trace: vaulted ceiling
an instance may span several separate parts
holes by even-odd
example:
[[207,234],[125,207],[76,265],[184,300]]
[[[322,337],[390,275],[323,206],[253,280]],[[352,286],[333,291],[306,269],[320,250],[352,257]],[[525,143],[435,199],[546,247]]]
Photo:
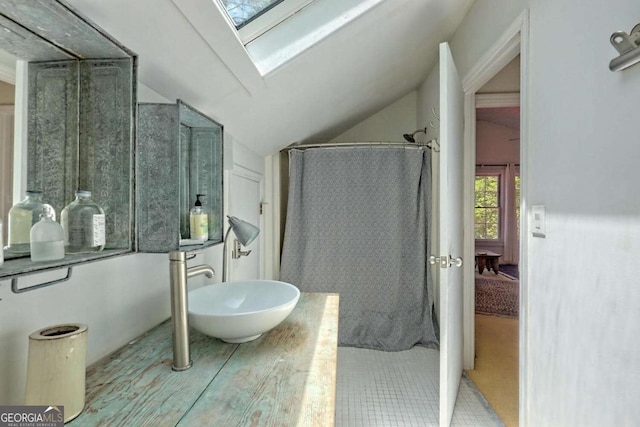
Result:
[[418,87],[437,60],[438,44],[449,39],[464,16],[472,0],[381,0],[360,16],[307,49],[263,78],[248,63],[248,56],[244,59],[232,26],[220,25],[219,12],[208,4],[211,0],[67,0],[70,4],[139,56],[139,81],[169,100],[182,99],[223,124],[227,133],[260,155],[270,154],[293,142],[329,140]]

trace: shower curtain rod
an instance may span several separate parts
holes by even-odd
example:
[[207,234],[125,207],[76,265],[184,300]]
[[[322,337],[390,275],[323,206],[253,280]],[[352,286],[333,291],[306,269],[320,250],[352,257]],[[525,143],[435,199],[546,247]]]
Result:
[[[381,141],[359,142],[347,142],[325,143],[306,143],[294,144],[286,147],[281,151],[289,151],[295,149],[324,148],[340,148],[366,146],[387,147],[421,148],[427,148],[432,149],[435,143],[437,145],[437,140],[433,139],[425,143],[411,143],[403,142]],[[438,149],[433,151],[439,151]]]
[[519,167],[520,165],[519,163],[516,163],[512,164],[476,164],[477,169],[478,168],[482,168],[501,167],[506,167],[511,165],[514,166]]

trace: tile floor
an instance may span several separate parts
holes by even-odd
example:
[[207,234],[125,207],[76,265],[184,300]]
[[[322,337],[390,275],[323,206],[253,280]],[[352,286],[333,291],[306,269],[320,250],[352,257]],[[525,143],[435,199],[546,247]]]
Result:
[[[439,354],[437,350],[415,347],[407,351],[390,352],[344,347],[338,347],[338,354],[336,416],[336,427],[423,427],[439,425]],[[462,380],[451,426],[504,426],[499,418],[470,380],[465,376]]]

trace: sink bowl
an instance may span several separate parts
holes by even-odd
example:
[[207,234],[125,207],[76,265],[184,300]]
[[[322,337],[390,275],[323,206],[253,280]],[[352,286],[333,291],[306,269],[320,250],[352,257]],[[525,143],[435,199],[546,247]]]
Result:
[[188,292],[189,322],[190,326],[202,333],[230,343],[241,343],[254,340],[279,324],[290,314],[299,300],[300,292],[296,286],[284,282],[267,280],[251,280],[220,283],[206,286]]

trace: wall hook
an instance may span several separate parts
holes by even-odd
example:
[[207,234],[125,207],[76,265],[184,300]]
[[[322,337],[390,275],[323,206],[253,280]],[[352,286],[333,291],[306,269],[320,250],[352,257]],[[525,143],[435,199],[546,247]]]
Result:
[[639,62],[640,62],[640,24],[637,24],[628,35],[625,31],[617,31],[612,34],[610,38],[611,43],[620,55],[610,61],[609,67],[611,71],[621,71]]

